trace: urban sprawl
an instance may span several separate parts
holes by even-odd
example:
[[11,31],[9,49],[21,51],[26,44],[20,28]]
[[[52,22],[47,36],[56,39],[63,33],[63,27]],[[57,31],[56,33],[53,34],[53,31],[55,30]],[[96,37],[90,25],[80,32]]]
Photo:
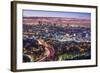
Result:
[[91,31],[90,20],[88,19],[76,18],[58,17],[23,17],[23,62],[37,62],[54,61],[60,61],[75,60],[79,60],[90,59],[91,57]]

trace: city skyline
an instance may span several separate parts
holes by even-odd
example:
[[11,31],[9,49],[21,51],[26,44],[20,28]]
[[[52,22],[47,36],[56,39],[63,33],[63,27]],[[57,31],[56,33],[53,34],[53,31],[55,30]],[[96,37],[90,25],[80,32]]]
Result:
[[23,61],[24,63],[29,62],[38,62],[53,61],[57,61],[80,60],[91,59],[91,18],[90,20],[91,14],[89,13],[85,13],[67,12],[56,12],[44,11],[40,11],[24,10],[23,13],[23,47]]

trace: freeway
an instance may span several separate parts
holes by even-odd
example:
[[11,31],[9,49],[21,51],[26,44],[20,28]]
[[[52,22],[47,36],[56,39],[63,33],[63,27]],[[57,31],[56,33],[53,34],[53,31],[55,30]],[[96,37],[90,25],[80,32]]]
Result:
[[42,40],[38,40],[38,43],[46,47],[43,49],[45,49],[44,56],[39,59],[38,61],[45,61],[46,59],[54,56],[55,52],[54,48],[53,48],[48,44]]

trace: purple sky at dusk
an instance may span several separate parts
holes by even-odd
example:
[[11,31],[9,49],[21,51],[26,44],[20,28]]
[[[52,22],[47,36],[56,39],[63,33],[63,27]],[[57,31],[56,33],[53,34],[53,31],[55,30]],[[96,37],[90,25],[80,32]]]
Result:
[[23,10],[23,17],[31,17],[35,16],[44,17],[64,17],[77,18],[81,18],[90,19],[91,17],[91,13],[87,13],[79,12],[64,12],[50,11],[41,11],[37,10],[39,11],[35,10]]

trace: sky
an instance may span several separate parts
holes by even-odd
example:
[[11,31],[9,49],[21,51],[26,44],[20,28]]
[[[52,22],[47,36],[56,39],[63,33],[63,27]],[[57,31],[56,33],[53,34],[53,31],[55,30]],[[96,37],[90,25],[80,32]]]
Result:
[[87,13],[79,12],[65,12],[51,11],[46,11],[32,10],[23,10],[23,16],[26,17],[31,17],[35,16],[44,17],[65,17],[78,18],[83,18],[90,19],[91,17],[91,13]]

